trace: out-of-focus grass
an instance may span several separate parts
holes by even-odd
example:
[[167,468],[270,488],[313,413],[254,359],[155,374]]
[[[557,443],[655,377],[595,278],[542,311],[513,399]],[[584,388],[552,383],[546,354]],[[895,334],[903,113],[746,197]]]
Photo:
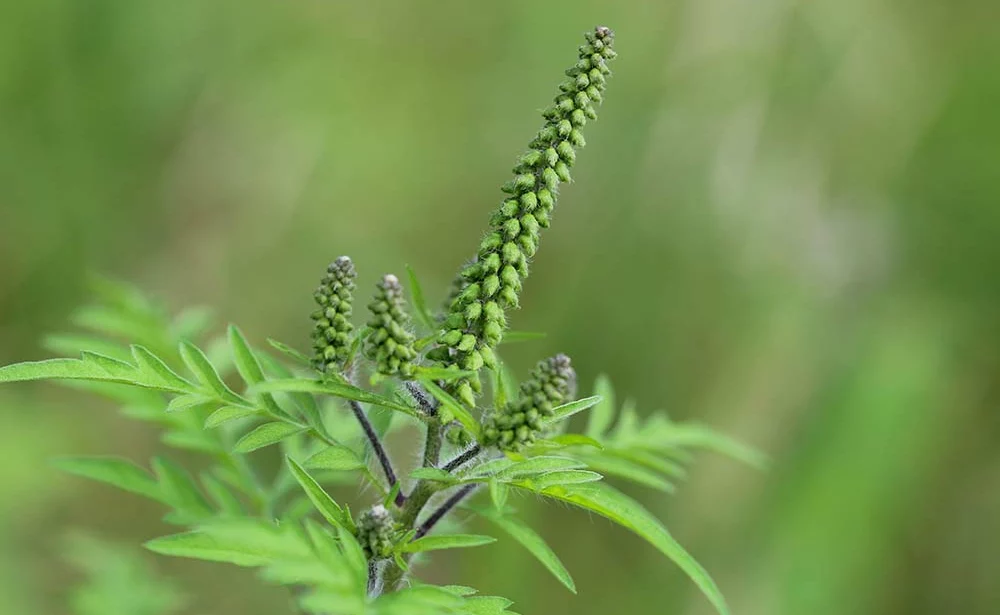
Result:
[[[0,3],[0,362],[38,357],[42,332],[63,329],[68,310],[82,299],[84,273],[95,270],[132,279],[177,306],[208,303],[260,341],[266,334],[304,345],[311,288],[326,262],[344,252],[356,258],[364,286],[410,262],[436,296],[473,248],[515,155],[524,148],[582,31],[602,22],[617,29],[620,56],[609,94],[533,267],[515,327],[551,332],[546,340],[510,348],[519,369],[558,349],[572,354],[585,383],[603,369],[646,410],[661,407],[680,419],[696,417],[762,448],[774,461],[764,474],[706,455],[675,498],[639,493],[716,576],[737,613],[992,614],[1000,607],[998,419],[1000,200],[1000,36],[996,3],[870,0],[481,3],[179,2],[46,1]],[[77,580],[59,554],[66,528],[87,527],[133,544],[163,531],[155,507],[105,488],[58,477],[44,462],[59,453],[112,452],[143,458],[158,448],[154,434],[119,418],[105,404],[50,387],[26,386],[0,391],[0,611],[28,615],[66,614],[67,586]],[[683,578],[641,543],[595,519],[528,501],[540,528],[572,568],[582,595],[573,599],[511,545],[437,560],[431,576],[510,596],[525,613],[707,613],[707,607]],[[191,613],[281,613],[285,597],[219,565],[160,563],[192,599]]]

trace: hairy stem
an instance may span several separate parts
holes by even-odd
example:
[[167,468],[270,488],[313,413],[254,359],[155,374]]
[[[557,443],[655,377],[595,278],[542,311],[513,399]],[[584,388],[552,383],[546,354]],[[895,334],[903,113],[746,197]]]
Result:
[[465,451],[446,463],[442,468],[444,471],[451,472],[473,459],[483,450],[479,444],[475,444],[470,448]]
[[431,513],[431,514],[418,529],[414,539],[419,538],[425,535],[447,514],[458,504],[475,490],[478,485],[472,484],[464,486],[447,499],[442,505]]
[[[397,484],[397,477],[393,468],[390,460],[383,446],[379,437],[359,402],[350,399],[350,405],[353,413],[360,424],[376,455],[388,482],[390,489]],[[397,506],[402,506],[405,501],[405,496],[400,492],[396,495],[395,502]]]
[[427,394],[426,390],[417,382],[411,381],[407,381],[403,383],[407,390],[416,401],[423,411],[429,416],[436,416],[438,407],[438,401]]

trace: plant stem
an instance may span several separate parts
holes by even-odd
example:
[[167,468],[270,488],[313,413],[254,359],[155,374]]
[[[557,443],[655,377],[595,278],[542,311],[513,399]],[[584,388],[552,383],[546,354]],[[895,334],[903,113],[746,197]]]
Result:
[[476,444],[446,463],[442,469],[448,472],[451,472],[474,458],[482,451],[481,445]]
[[414,398],[428,416],[435,416],[437,413],[438,404],[437,400],[429,396],[424,388],[418,382],[412,381],[407,381],[403,383],[407,390]]
[[478,485],[472,484],[464,486],[447,499],[441,506],[434,511],[418,529],[414,539],[420,538],[425,535],[448,513],[458,504],[475,490]]
[[[397,483],[397,477],[393,468],[390,460],[382,444],[370,421],[366,415],[360,403],[354,400],[349,400],[352,411],[366,435],[383,470],[390,489]],[[402,506],[405,499],[401,492],[397,494],[395,501],[397,506]]]
[[[437,492],[438,488],[433,481],[421,480],[414,487],[401,509],[398,520],[403,527],[410,529],[415,527],[417,519],[431,497]],[[438,420],[431,420],[427,424],[423,461],[423,467],[437,467],[440,460],[443,427]],[[390,561],[386,566],[383,573],[383,591],[394,591],[403,580],[405,572],[398,564]]]

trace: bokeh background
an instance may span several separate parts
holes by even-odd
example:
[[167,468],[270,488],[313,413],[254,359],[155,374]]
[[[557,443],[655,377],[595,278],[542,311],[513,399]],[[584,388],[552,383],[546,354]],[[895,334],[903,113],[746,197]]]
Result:
[[[645,412],[665,408],[676,420],[701,420],[758,448],[773,461],[766,473],[705,453],[674,497],[633,490],[711,571],[739,615],[1000,613],[1000,205],[1000,4],[983,0],[743,0],[430,2],[17,0],[0,3],[0,363],[47,356],[38,343],[45,331],[65,330],[69,311],[87,298],[85,275],[93,270],[135,282],[173,307],[209,304],[259,342],[269,335],[305,347],[312,287],[327,261],[346,252],[359,264],[362,286],[412,263],[432,298],[442,295],[455,269],[471,254],[513,161],[533,134],[583,31],[602,23],[616,28],[619,54],[608,96],[536,259],[514,327],[549,332],[547,339],[511,347],[508,358],[520,372],[557,349],[571,354],[585,383],[604,370]],[[154,430],[119,417],[109,403],[41,383],[0,388],[0,613],[61,615],[80,576],[66,561],[66,534],[80,528],[128,546],[165,532],[154,504],[54,472],[46,459],[65,453],[117,453],[143,459],[161,448]],[[435,562],[429,575],[511,597],[524,614],[707,614],[710,608],[678,570],[638,539],[586,514],[528,501],[529,513],[574,574],[581,594],[573,598],[510,541]],[[134,548],[137,558],[189,597],[183,614],[287,613],[287,597],[238,569],[160,559]]]

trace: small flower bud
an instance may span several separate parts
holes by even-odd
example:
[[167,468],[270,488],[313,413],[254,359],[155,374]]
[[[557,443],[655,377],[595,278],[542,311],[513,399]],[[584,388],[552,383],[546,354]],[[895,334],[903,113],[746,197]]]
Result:
[[357,539],[369,560],[379,560],[391,557],[396,536],[399,532],[398,526],[387,509],[381,505],[376,505],[362,514],[357,523]]

